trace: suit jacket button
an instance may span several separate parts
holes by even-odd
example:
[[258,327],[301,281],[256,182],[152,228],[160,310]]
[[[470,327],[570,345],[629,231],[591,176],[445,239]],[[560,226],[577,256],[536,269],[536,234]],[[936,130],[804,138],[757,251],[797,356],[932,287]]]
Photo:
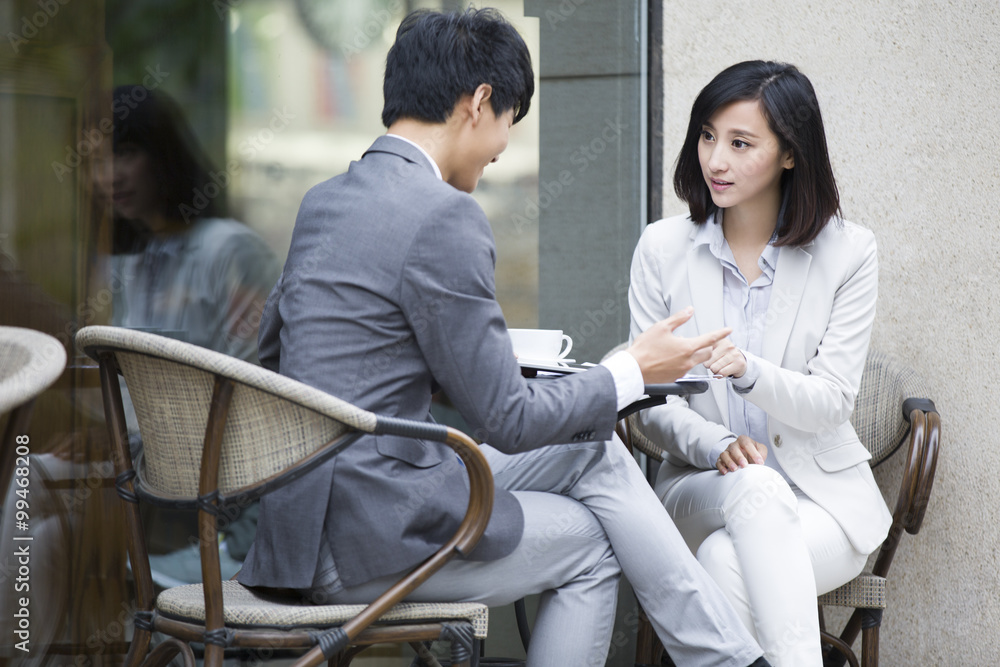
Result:
[[773,441],[775,447],[781,447],[782,443],[782,440],[780,434],[774,436]]

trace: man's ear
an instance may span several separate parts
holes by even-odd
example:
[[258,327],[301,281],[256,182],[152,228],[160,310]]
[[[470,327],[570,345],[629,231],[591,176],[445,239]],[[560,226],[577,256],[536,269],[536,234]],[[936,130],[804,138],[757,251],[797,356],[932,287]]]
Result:
[[487,107],[492,111],[492,104],[491,100],[492,90],[492,85],[485,83],[481,83],[475,90],[470,101],[470,108],[473,122],[477,123]]

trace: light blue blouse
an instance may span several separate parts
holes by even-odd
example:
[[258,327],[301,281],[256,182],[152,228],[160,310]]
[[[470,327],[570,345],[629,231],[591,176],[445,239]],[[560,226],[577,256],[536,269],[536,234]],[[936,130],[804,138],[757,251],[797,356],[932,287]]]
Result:
[[278,261],[263,239],[248,227],[234,220],[211,218],[198,220],[184,233],[151,240],[142,253],[113,256],[110,285],[113,295],[112,325],[145,330],[173,337],[257,364],[257,331],[265,301],[280,272]]
[[[767,314],[779,252],[773,244],[774,237],[765,248],[757,262],[762,274],[750,285],[739,268],[724,236],[720,217],[716,217],[699,228],[695,243],[707,245],[710,251],[720,262],[723,268],[723,310],[725,326],[733,328],[730,338],[736,348],[760,357],[764,338],[767,334]],[[766,412],[741,396],[754,386],[760,372],[757,362],[750,356],[745,374],[739,378],[730,378],[727,389],[729,426],[734,436],[746,435],[758,442],[769,443]],[[712,465],[733,439],[727,437],[712,449],[711,458]],[[773,468],[791,483],[774,456],[768,456],[764,464]]]

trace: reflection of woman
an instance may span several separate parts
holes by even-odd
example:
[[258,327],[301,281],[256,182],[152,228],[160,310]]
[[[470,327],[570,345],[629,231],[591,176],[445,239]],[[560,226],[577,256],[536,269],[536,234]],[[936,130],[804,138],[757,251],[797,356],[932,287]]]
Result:
[[120,256],[115,266],[113,324],[120,326],[149,329],[171,335],[208,348],[255,362],[257,327],[265,300],[280,271],[276,258],[260,237],[246,226],[221,216],[225,188],[231,178],[224,174],[213,174],[173,101],[162,92],[135,86],[123,86],[115,90],[115,119],[113,197],[116,220],[115,247]]
[[[115,90],[113,201],[116,223],[111,287],[114,294],[112,323],[117,326],[150,330],[252,362],[257,363],[257,330],[266,299],[280,272],[276,257],[256,233],[237,221],[222,217],[224,190],[231,177],[213,172],[173,100],[160,91],[125,85]],[[164,557],[153,556],[154,575],[164,585],[200,581],[197,550],[178,548],[187,543],[182,521],[162,517],[150,548],[174,552]],[[256,505],[227,529],[228,555],[242,560],[255,533]],[[138,436],[131,408],[126,411],[133,440]],[[225,559],[223,565],[231,575],[239,564]]]
[[891,519],[866,460],[871,458],[848,422],[865,363],[877,293],[876,243],[872,232],[838,218],[839,198],[830,163],[817,99],[809,80],[791,65],[756,61],[737,64],[718,74],[697,97],[674,177],[675,189],[691,212],[647,227],[633,258],[630,294],[633,336],[672,313],[693,305],[696,315],[677,333],[688,336],[726,326],[734,328],[731,337],[717,345],[706,367],[728,379],[711,383],[711,391],[647,411],[641,418],[646,434],[668,452],[658,474],[655,489],[697,557],[727,594],[773,664],[798,667],[822,664],[815,597],[854,578],[886,535]]

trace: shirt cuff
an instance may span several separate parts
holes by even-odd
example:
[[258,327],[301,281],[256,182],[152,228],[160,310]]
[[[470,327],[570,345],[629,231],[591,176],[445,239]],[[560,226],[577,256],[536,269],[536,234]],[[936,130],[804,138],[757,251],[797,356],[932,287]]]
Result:
[[615,384],[617,395],[617,410],[620,411],[627,406],[641,398],[645,393],[645,385],[639,365],[633,356],[626,351],[621,351],[602,361],[601,365],[607,368],[611,373]]
[[743,352],[747,365],[745,373],[739,378],[730,378],[731,385],[736,393],[741,395],[748,393],[753,389],[761,371],[759,363],[756,357],[752,354]]

